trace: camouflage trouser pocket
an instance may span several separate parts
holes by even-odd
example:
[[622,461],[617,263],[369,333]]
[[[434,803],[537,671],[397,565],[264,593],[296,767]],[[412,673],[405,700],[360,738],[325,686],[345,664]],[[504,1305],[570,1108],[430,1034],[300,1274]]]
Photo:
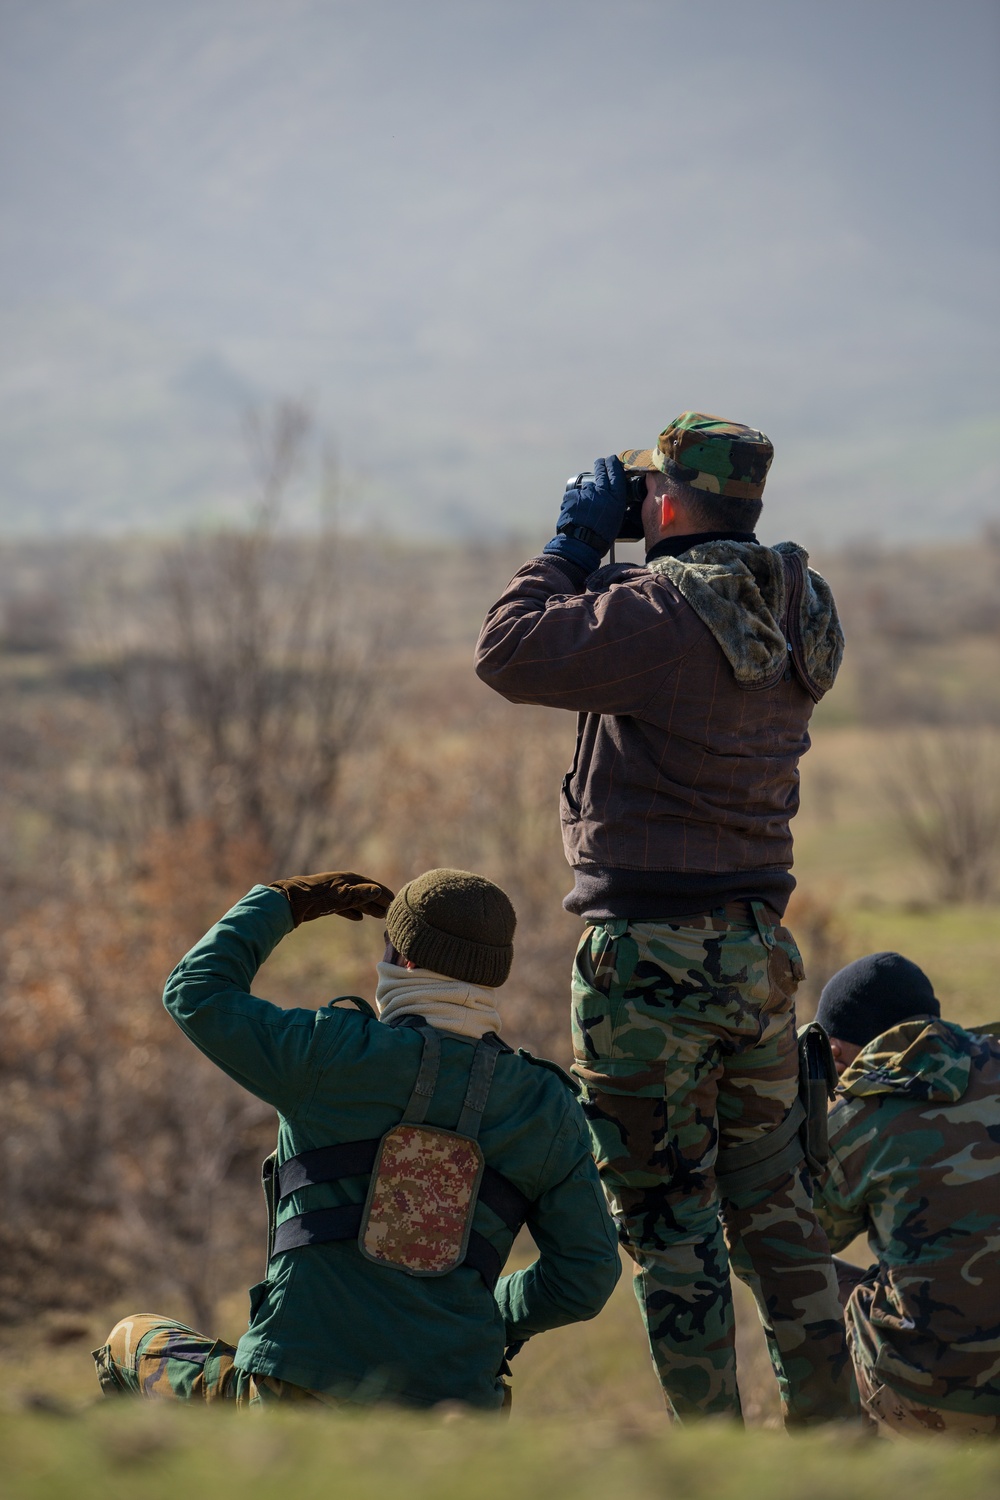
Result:
[[577,1068],[584,1086],[583,1107],[590,1129],[594,1154],[604,1188],[612,1196],[615,1214],[629,1211],[633,1199],[643,1190],[661,1185],[671,1174],[674,1163],[669,1141],[667,1104],[664,1087],[664,1064],[658,1063],[628,1077]]
[[799,984],[805,979],[805,969],[800,951],[790,931],[781,925],[772,928],[772,940],[768,960],[768,973],[770,992],[767,1007],[769,1013],[781,1009],[792,1002]]

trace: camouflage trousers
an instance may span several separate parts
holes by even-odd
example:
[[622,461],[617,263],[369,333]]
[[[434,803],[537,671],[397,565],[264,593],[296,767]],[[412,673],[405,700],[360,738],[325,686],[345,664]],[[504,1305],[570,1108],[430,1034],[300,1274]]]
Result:
[[606,921],[587,928],[577,952],[573,984],[574,1071],[581,1080],[597,1163],[622,1243],[634,1262],[635,1288],[656,1369],[672,1416],[679,1419],[716,1413],[740,1417],[730,1267],[754,1292],[788,1426],[855,1417],[855,1393],[837,1284],[825,1235],[812,1210],[811,1185],[804,1165],[734,1200],[719,1201],[714,1169],[718,1150],[759,1139],[781,1123],[797,1096],[798,1072],[793,996],[803,968],[793,938],[754,903],[756,922],[710,917],[684,918],[683,923]]
[[93,1355],[104,1395],[135,1394],[154,1399],[201,1402],[234,1401],[237,1407],[255,1407],[279,1401],[339,1404],[325,1393],[310,1391],[273,1377],[246,1372],[235,1366],[235,1348],[227,1343],[207,1337],[174,1320],[153,1314],[136,1314],[121,1320],[110,1333],[106,1344]]

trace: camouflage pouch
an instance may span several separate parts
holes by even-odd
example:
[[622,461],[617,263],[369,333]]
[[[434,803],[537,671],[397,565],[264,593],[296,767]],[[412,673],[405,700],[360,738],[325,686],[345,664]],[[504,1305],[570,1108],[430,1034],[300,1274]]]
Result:
[[443,1275],[455,1268],[465,1257],[484,1161],[478,1142],[440,1128],[402,1122],[383,1137],[369,1192],[359,1238],[360,1249],[368,1259],[423,1276]]
[[485,1163],[477,1138],[498,1054],[495,1046],[485,1039],[477,1044],[462,1112],[455,1131],[423,1123],[434,1094],[440,1062],[440,1038],[432,1028],[423,1027],[423,1055],[414,1089],[401,1122],[382,1136],[358,1235],[359,1250],[369,1260],[418,1276],[440,1276],[448,1273],[464,1261]]

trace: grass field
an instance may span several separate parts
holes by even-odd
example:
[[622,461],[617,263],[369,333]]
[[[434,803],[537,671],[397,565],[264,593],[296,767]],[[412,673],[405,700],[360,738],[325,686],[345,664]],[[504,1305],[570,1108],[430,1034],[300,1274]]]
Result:
[[[715,1421],[699,1428],[671,1429],[666,1421],[626,1272],[608,1305],[596,1319],[530,1342],[514,1364],[514,1407],[509,1423],[448,1409],[423,1416],[391,1412],[238,1414],[227,1409],[171,1410],[128,1401],[108,1403],[99,1397],[88,1350],[101,1342],[119,1309],[74,1319],[55,1314],[33,1329],[7,1329],[0,1336],[5,1395],[0,1408],[0,1496],[14,1500],[111,1500],[140,1493],[149,1500],[176,1500],[177,1491],[211,1494],[215,1500],[251,1500],[287,1491],[302,1500],[333,1494],[351,1500],[399,1496],[401,1500],[499,1500],[512,1494],[522,1500],[605,1500],[608,1495],[673,1500],[883,1500],[886,1493],[905,1492],[908,1500],[993,1500],[1000,1485],[1000,1444],[962,1445],[937,1438],[902,1444],[868,1441],[834,1430],[787,1437],[780,1431],[776,1390],[751,1298],[737,1283],[738,1349],[747,1433]],[[219,1332],[234,1342],[243,1328],[243,1292],[225,1301]],[[513,1262],[530,1257],[530,1244],[521,1244]]]
[[[194,1492],[248,1500],[286,1490],[300,1500],[310,1497],[506,1497],[689,1497],[693,1500],[878,1499],[900,1492],[910,1500],[986,1500],[1000,1494],[1000,1445],[962,1446],[938,1439],[902,1444],[863,1442],[837,1432],[786,1438],[779,1430],[777,1395],[752,1301],[742,1286],[736,1286],[740,1379],[749,1431],[743,1436],[723,1424],[683,1430],[667,1428],[627,1274],[597,1320],[536,1339],[516,1361],[514,1411],[508,1424],[447,1411],[422,1418],[401,1414],[180,1412],[98,1400],[89,1352],[126,1307],[52,1313],[32,1327],[0,1329],[0,1498],[163,1496]],[[948,906],[936,901],[927,871],[907,848],[885,802],[882,778],[890,743],[881,732],[828,721],[817,726],[814,749],[803,766],[803,812],[797,825],[796,868],[800,888],[789,919],[807,951],[819,932],[838,963],[883,947],[901,950],[929,972],[947,1014],[966,1025],[1000,1020],[1000,908],[991,904]],[[255,989],[270,998],[321,1001],[338,992],[372,993],[378,934],[339,923],[314,923],[292,935],[266,966]],[[234,1343],[245,1327],[245,1292],[239,1284],[223,1302],[216,1332]],[[567,968],[578,925],[566,918]],[[857,1243],[851,1257],[866,1262],[866,1246]]]
[[[504,1500],[604,1499],[626,1495],[632,1500],[883,1500],[887,1493],[905,1493],[908,1500],[993,1500],[1000,1486],[1000,1444],[960,1445],[939,1438],[894,1445],[829,1430],[787,1438],[778,1428],[776,1396],[749,1297],[739,1293],[741,1378],[751,1429],[743,1435],[723,1422],[680,1430],[667,1427],[626,1276],[608,1306],[596,1320],[534,1340],[515,1362],[514,1407],[509,1423],[446,1409],[423,1417],[394,1412],[236,1413],[226,1409],[180,1410],[99,1399],[87,1348],[101,1340],[111,1317],[82,1319],[74,1329],[64,1318],[35,1331],[34,1347],[9,1332],[2,1349],[6,1396],[0,1411],[0,1496],[14,1500],[112,1500],[140,1493],[148,1500],[175,1500],[179,1493],[248,1500],[287,1493],[301,1500],[332,1495],[348,1500]],[[228,1337],[239,1331],[243,1300],[234,1298],[225,1311]]]
[[279,1494],[302,1500],[332,1496],[350,1500],[543,1500],[572,1495],[577,1500],[807,1500],[885,1500],[886,1495],[905,1494],[908,1500],[994,1500],[1000,1480],[1000,1456],[995,1445],[960,1447],[933,1439],[905,1445],[876,1443],[824,1433],[789,1440],[767,1433],[741,1435],[724,1426],[669,1432],[602,1419],[512,1420],[510,1424],[448,1413],[421,1419],[384,1412],[364,1416],[275,1414],[255,1419],[224,1411],[187,1412],[117,1409],[97,1411],[78,1421],[36,1414],[0,1418],[0,1448],[5,1458],[0,1493],[11,1500],[126,1500],[139,1493],[147,1500],[177,1500],[178,1495],[210,1495],[216,1500],[269,1500]]

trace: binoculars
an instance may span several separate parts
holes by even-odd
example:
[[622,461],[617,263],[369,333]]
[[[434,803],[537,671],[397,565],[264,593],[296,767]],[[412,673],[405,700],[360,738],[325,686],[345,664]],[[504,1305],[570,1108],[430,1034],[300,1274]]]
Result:
[[[643,539],[644,533],[641,513],[647,490],[645,469],[640,471],[625,471],[629,494],[629,501],[616,540],[627,541],[637,541]],[[593,471],[584,471],[568,478],[566,489],[580,489],[585,485],[593,482],[595,477]]]

